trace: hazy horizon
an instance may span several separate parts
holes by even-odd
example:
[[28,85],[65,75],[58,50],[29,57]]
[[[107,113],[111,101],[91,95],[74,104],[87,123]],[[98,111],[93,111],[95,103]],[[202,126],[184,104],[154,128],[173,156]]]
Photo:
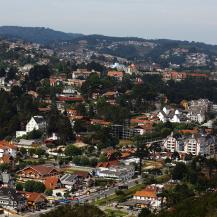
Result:
[[42,27],[50,28],[58,31],[62,31],[70,33],[95,34],[99,34],[111,36],[121,36],[140,37],[148,39],[169,39],[195,41],[203,42],[213,44],[217,44],[217,14],[215,10],[217,7],[217,2],[213,0],[209,0],[202,2],[198,2],[198,0],[184,0],[180,1],[170,0],[154,0],[111,0],[107,1],[103,0],[37,0],[37,2],[34,0],[0,0],[1,5],[0,10],[0,26],[7,26]]

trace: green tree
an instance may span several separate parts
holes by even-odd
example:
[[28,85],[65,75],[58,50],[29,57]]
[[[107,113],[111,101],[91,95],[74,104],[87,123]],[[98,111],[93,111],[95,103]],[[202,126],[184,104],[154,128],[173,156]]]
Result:
[[24,187],[25,191],[30,192],[34,192],[43,193],[45,190],[45,185],[41,182],[40,182],[29,180],[30,181],[26,181],[24,185]]
[[65,150],[65,155],[68,156],[73,157],[74,156],[81,155],[81,150],[73,145],[71,144],[72,145],[68,145]]
[[107,162],[108,161],[108,157],[106,155],[102,154],[101,154],[99,158],[99,162]]
[[46,188],[45,193],[47,196],[52,196],[53,195],[53,191],[51,189],[47,189]]
[[35,154],[36,150],[33,148],[32,148],[28,150],[29,155],[32,156]]
[[151,211],[147,208],[143,208],[140,212],[138,216],[139,217],[147,217],[151,216]]
[[35,182],[30,180],[25,182],[24,187],[25,191],[30,192],[34,192],[34,184]]
[[45,190],[45,185],[41,182],[35,182],[34,185],[34,192],[43,193]]
[[27,150],[23,147],[22,148],[21,146],[20,151],[23,155],[26,155],[27,154]]
[[19,191],[23,191],[23,184],[19,183],[17,183],[16,186],[16,190]]
[[188,172],[187,166],[183,163],[177,163],[172,172],[172,179],[175,180],[181,180],[185,177],[187,176]]
[[142,172],[142,168],[143,164],[142,166],[143,159],[149,157],[150,154],[148,149],[144,142],[142,137],[138,136],[140,137],[136,137],[135,139],[135,143],[134,141],[136,148],[136,156],[140,159],[139,164],[139,173],[141,176]]
[[54,210],[51,211],[45,214],[41,214],[41,216],[40,217],[76,217],[74,216],[81,217],[106,217],[106,214],[98,208],[92,205],[88,204],[83,204],[85,205],[66,206],[63,206],[59,207]]
[[36,152],[34,153],[40,157],[44,155],[45,155],[46,151],[44,149],[38,148],[34,151]]

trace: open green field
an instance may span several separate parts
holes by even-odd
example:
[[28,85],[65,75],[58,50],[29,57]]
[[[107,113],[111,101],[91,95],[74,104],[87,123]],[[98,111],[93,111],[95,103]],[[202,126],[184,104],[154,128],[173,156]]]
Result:
[[113,210],[115,209],[108,209],[110,208],[104,210],[107,215],[110,216],[120,217],[124,217],[128,215],[128,213],[120,210],[115,210],[117,209]]

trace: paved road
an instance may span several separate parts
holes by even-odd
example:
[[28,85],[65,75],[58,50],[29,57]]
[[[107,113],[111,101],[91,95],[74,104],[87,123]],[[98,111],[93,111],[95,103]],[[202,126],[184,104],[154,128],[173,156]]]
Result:
[[[99,192],[92,193],[89,195],[85,195],[77,197],[78,198],[80,202],[90,202],[98,199],[102,199],[104,198],[112,195],[115,194],[115,191],[118,190],[118,186],[114,186],[116,187],[106,189]],[[33,212],[35,213],[30,213],[24,214],[21,216],[26,217],[38,217],[41,215],[39,214],[45,213],[50,211],[55,208],[50,208],[48,209],[39,211]],[[140,178],[136,178],[138,179],[131,180],[127,182],[123,183],[119,183],[122,184],[128,185],[129,188],[133,187],[139,183],[142,183],[142,179]],[[10,215],[12,214],[8,215],[12,217],[17,217],[21,215]]]
[[[118,186],[114,186],[116,187],[111,187],[107,189],[103,190],[102,191],[93,193],[89,195],[86,195],[78,197],[79,201],[84,202],[89,202],[95,200],[104,198],[112,195],[115,194],[115,191],[118,190]],[[125,184],[128,185],[129,188],[133,187],[139,183],[142,183],[142,179],[140,178],[136,178],[138,179],[131,180],[127,182],[121,184]]]

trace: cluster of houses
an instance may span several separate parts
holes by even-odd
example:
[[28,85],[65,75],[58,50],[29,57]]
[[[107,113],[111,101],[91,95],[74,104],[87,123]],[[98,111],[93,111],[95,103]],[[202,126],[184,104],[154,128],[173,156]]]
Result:
[[143,189],[139,191],[136,192],[131,199],[127,200],[127,201],[122,203],[121,206],[126,207],[128,207],[147,208],[153,211],[156,211],[160,209],[165,201],[160,195],[161,194],[164,187],[163,185],[152,184],[147,186]]
[[206,119],[208,113],[213,111],[215,107],[214,106],[212,102],[207,99],[201,99],[197,100],[193,100],[189,102],[185,101],[182,102],[182,106],[184,107],[184,110],[176,109],[168,107],[164,107],[158,114],[158,118],[159,118],[161,122],[166,123],[166,122],[177,123],[188,123],[192,122],[202,124]]
[[181,81],[186,79],[190,77],[191,78],[208,79],[209,77],[209,75],[208,74],[200,73],[188,73],[184,72],[168,71],[164,71],[162,74],[163,80],[166,81],[173,80],[177,81]]
[[12,211],[20,211],[28,209],[34,210],[41,209],[45,207],[55,199],[62,198],[65,192],[74,188],[76,189],[81,188],[88,185],[87,183],[91,176],[88,172],[78,172],[73,174],[69,174],[65,173],[58,168],[51,165],[37,165],[33,166],[28,166],[21,170],[16,172],[16,183],[24,183],[30,180],[44,183],[47,190],[52,190],[53,198],[50,198],[43,193],[31,192],[19,191],[14,189],[15,178],[11,176],[7,173],[2,173],[0,179],[1,184],[0,193],[0,205],[4,208],[8,209]]
[[[99,162],[95,168],[90,168],[86,171],[80,171],[68,172],[67,167],[58,167],[51,164],[44,164],[27,166],[24,168],[11,174],[7,172],[2,172],[0,176],[0,205],[4,208],[10,210],[10,212],[26,210],[35,210],[42,209],[50,204],[63,199],[72,200],[77,196],[77,192],[81,191],[85,194],[90,191],[96,179],[105,179],[114,180],[114,182],[126,182],[132,179],[135,175],[135,167],[131,165],[131,162],[126,163],[115,160],[113,161],[109,160],[108,162]],[[0,146],[0,158],[5,160],[4,156],[9,156],[11,161],[5,161],[1,163],[15,165],[18,161],[15,160],[20,155],[19,148],[17,145],[5,141],[1,141]],[[47,190],[51,190],[51,195],[48,196],[43,193],[21,191],[15,190],[16,183],[25,184],[29,180],[43,183],[46,189]],[[107,151],[107,155],[109,156],[111,152]],[[128,156],[126,151],[123,155]],[[69,193],[67,197],[64,194]],[[71,192],[75,192],[75,194],[70,193]]]
[[176,152],[195,155],[208,156],[212,156],[216,154],[217,152],[217,137],[214,135],[210,134],[210,131],[206,132],[205,131],[201,132],[198,132],[198,130],[186,130],[185,134],[181,134],[183,133],[181,132],[177,134],[172,133],[165,139],[164,140],[162,144],[163,148],[171,152]]

